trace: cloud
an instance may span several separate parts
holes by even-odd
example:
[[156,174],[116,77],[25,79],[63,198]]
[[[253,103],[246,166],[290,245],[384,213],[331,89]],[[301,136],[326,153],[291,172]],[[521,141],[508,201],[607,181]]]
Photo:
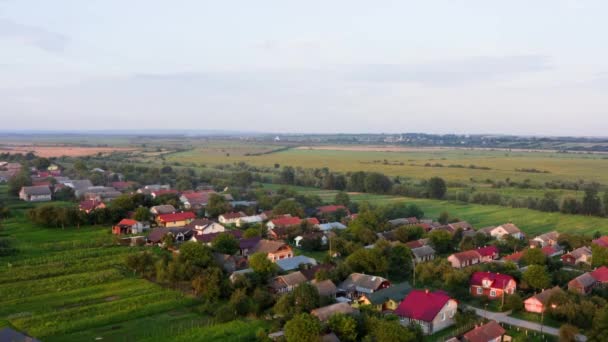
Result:
[[32,45],[49,52],[60,52],[65,49],[69,42],[69,38],[62,34],[48,31],[42,28],[20,24],[5,18],[0,18],[0,38],[4,38],[15,39],[25,44]]
[[457,60],[450,60],[419,64],[375,64],[355,66],[345,73],[345,77],[351,80],[369,82],[409,82],[432,86],[451,86],[484,81],[511,78],[519,74],[542,71],[552,69],[547,56],[537,55],[527,55],[523,56],[485,57],[473,57]]

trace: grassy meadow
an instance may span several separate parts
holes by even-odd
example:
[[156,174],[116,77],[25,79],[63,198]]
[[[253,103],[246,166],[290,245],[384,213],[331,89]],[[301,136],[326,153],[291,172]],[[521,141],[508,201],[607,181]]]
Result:
[[[549,213],[520,208],[512,208],[490,205],[483,205],[427,199],[408,198],[399,196],[381,195],[358,193],[350,193],[351,200],[359,202],[365,201],[377,205],[384,205],[397,202],[413,203],[419,206],[425,213],[425,217],[436,218],[445,210],[452,216],[468,221],[476,228],[480,228],[510,222],[515,224],[527,234],[535,235],[553,230],[564,232],[591,234],[597,231],[608,235],[608,219],[599,217],[576,215],[569,215],[558,213]],[[288,187],[303,193],[318,195],[328,203],[332,202],[337,191],[302,187],[292,186]],[[264,185],[271,189],[279,189],[280,185]]]
[[9,239],[18,250],[16,255],[0,257],[0,327],[9,326],[45,341],[164,341],[207,340],[240,341],[252,339],[258,328],[265,327],[266,321],[234,321],[231,325],[213,324],[213,318],[196,313],[199,301],[181,292],[165,288],[149,281],[132,275],[124,266],[125,255],[138,252],[140,248],[113,245],[109,227],[88,227],[64,229],[54,229],[35,226],[24,217],[24,210],[36,205],[16,201],[7,197],[7,186],[0,186],[0,198],[12,207],[12,217],[3,221],[0,230],[0,237]]
[[[472,178],[478,181],[483,181],[487,179],[522,181],[529,178],[532,182],[542,183],[553,180],[576,181],[581,180],[608,183],[608,174],[601,171],[608,168],[608,156],[601,154],[581,154],[549,152],[500,151],[496,150],[435,149],[392,152],[375,151],[329,150],[294,148],[264,155],[248,156],[244,154],[269,146],[232,142],[231,145],[203,144],[191,150],[167,155],[166,162],[174,162],[204,164],[229,164],[242,161],[252,165],[271,167],[276,163],[287,166],[314,168],[328,167],[332,170],[341,172],[356,171],[377,171],[393,176],[399,176],[419,179],[437,176],[453,182],[469,183]],[[534,168],[549,173],[536,173],[516,171],[516,169],[531,169]],[[469,165],[492,168],[491,170],[471,169]],[[443,167],[425,167],[426,163],[443,165]],[[466,168],[446,167],[449,165],[462,165]]]

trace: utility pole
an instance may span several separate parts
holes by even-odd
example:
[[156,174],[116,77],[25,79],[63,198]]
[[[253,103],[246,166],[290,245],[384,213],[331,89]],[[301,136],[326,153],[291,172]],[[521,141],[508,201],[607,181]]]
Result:
[[412,257],[413,273],[413,287],[415,287],[416,283],[416,274],[415,267],[416,269],[415,258],[416,257]]

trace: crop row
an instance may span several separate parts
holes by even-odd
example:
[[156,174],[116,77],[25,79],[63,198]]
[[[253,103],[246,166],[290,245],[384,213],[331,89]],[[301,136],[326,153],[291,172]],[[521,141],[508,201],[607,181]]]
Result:
[[25,258],[19,260],[11,263],[12,267],[17,267],[41,265],[50,263],[59,262],[71,259],[80,259],[98,257],[119,253],[125,250],[125,247],[115,246],[110,247],[99,247],[68,250],[64,250],[40,256]]
[[82,307],[77,307],[44,314],[12,319],[11,324],[20,329],[26,331],[30,334],[39,338],[49,336],[62,334],[89,329],[162,312],[192,304],[193,300],[185,297],[180,293],[159,288],[159,290],[152,293],[120,300]]
[[125,279],[119,281],[67,291],[59,292],[47,293],[36,296],[19,297],[1,302],[0,309],[0,317],[7,315],[13,315],[38,314],[72,307],[81,306],[92,305],[107,301],[122,299],[156,290],[159,286],[141,279]]
[[124,279],[124,275],[117,269],[108,269],[95,272],[81,273],[37,280],[38,281],[23,281],[0,285],[0,300],[39,295],[47,293],[67,291],[105,283],[115,281],[120,279]]

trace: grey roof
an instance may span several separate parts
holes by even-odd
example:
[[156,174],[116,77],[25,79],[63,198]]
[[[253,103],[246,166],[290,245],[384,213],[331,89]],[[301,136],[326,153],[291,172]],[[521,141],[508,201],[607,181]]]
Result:
[[550,231],[552,232],[545,233],[538,236],[534,238],[535,240],[538,239],[548,243],[550,240],[557,241],[558,237],[559,237],[559,233],[555,231]]
[[337,313],[350,314],[354,314],[360,312],[354,308],[350,305],[346,303],[337,303],[334,304],[315,309],[311,311],[311,314],[315,316],[320,320],[325,321],[333,315]]
[[279,290],[278,289],[291,286],[295,286],[307,282],[306,278],[300,271],[296,271],[286,275],[278,276],[274,278],[271,286],[275,289]]
[[411,249],[412,253],[418,258],[422,258],[430,255],[434,255],[436,252],[432,247],[428,245],[423,246]]
[[334,229],[338,229],[342,230],[347,228],[345,225],[339,222],[331,222],[329,223],[319,224],[318,226],[320,230],[325,231]]
[[23,187],[23,190],[26,195],[51,195],[51,191],[49,187],[45,185],[40,185],[42,186],[29,186]]
[[351,273],[339,286],[340,289],[345,290],[350,290],[352,289],[361,292],[371,293],[378,289],[383,282],[388,281],[384,278],[379,276],[369,275],[358,273]]
[[592,250],[588,247],[584,246],[576,249],[568,253],[577,259],[578,259],[584,255],[591,256],[592,254]]
[[332,296],[336,294],[337,290],[336,286],[335,285],[331,280],[327,279],[322,281],[312,280],[311,284],[316,287],[318,291],[320,296]]
[[154,210],[159,214],[165,214],[177,212],[173,205],[166,204],[164,205],[160,205],[154,206],[150,208],[151,211]]
[[282,259],[276,261],[277,266],[284,271],[295,270],[293,269],[298,269],[300,264],[310,264],[314,266],[318,264],[315,259],[301,255],[293,257]]
[[575,278],[574,280],[580,283],[582,286],[587,287],[591,286],[596,283],[596,279],[589,273],[587,272]]

